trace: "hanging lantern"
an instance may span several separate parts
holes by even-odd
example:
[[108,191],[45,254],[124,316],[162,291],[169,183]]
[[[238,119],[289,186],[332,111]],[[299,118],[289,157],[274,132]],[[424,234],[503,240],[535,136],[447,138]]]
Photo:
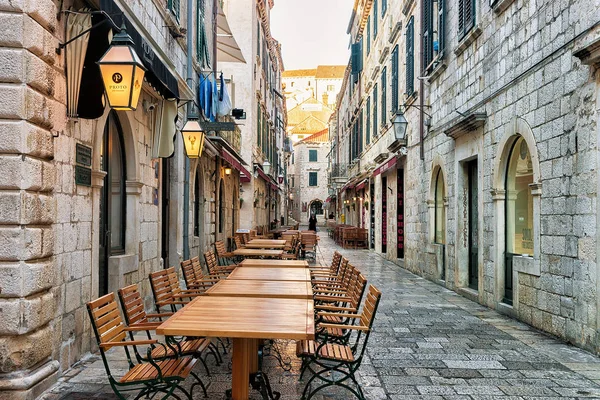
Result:
[[203,149],[205,137],[205,133],[201,128],[197,120],[188,120],[185,125],[181,131],[183,136],[187,156],[190,158],[197,158],[201,157]]
[[146,69],[133,48],[133,42],[131,38],[127,33],[123,24],[120,31],[112,39],[110,47],[97,63],[99,66],[105,90],[106,98],[110,107],[115,110],[136,110],[141,91],[144,76]]

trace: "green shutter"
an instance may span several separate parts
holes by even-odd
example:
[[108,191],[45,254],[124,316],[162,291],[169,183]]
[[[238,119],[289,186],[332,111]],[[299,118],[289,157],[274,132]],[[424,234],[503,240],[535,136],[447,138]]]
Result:
[[180,0],[168,0],[168,9],[173,13],[178,23],[180,19]]
[[311,149],[309,149],[309,162],[317,162],[318,160],[317,150]]
[[422,67],[424,71],[427,68],[433,59],[433,0],[423,0],[423,14],[424,22],[422,25],[422,40],[423,54],[422,56],[423,60]]
[[378,1],[376,0],[374,0],[373,7],[373,37],[375,38],[377,37],[378,29]]
[[399,65],[398,45],[396,45],[393,51],[392,56],[392,80],[391,84],[392,98],[392,112],[397,112],[399,104],[398,97],[398,71]]
[[197,34],[196,43],[196,58],[198,62],[203,67],[210,65],[210,56],[208,47],[207,42],[205,22],[205,0],[197,0],[196,15]]
[[406,94],[409,96],[413,94],[414,90],[414,17],[411,17],[407,26],[406,37]]
[[371,17],[369,16],[367,23],[367,38],[366,46],[367,56],[370,52],[371,44]]
[[474,27],[475,23],[475,0],[459,0],[459,16],[458,14],[459,41],[463,37]]
[[373,96],[373,138],[377,137],[379,132],[378,119],[378,89],[377,84],[374,85]]
[[370,127],[371,121],[371,99],[369,96],[367,100],[366,113],[366,142],[367,146],[370,142],[371,136],[371,125]]
[[381,7],[382,9],[381,14],[382,18],[383,18],[387,10],[387,0],[382,0],[382,7]]
[[382,124],[385,124],[386,119],[387,107],[386,101],[387,99],[387,67],[384,67],[382,71],[381,78],[381,116]]
[[361,40],[351,45],[351,70],[352,74],[355,78],[355,83],[358,79],[358,75],[362,72],[363,67],[362,46],[362,38]]
[[442,54],[445,47],[445,0],[438,0],[438,54]]

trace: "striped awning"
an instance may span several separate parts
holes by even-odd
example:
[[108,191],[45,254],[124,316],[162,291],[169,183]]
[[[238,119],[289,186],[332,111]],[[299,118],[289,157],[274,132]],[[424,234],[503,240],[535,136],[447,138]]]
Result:
[[380,174],[384,173],[395,166],[397,163],[397,156],[393,156],[390,158],[379,166],[379,167],[375,169],[373,173],[373,177],[374,177]]

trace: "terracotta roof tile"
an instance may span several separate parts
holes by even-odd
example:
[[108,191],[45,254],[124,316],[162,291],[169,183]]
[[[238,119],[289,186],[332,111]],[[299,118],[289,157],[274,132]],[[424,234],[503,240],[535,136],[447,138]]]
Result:
[[325,79],[342,79],[345,73],[346,67],[345,65],[326,65],[324,66],[318,66],[316,72],[316,78]]
[[328,128],[316,133],[315,133],[308,137],[298,142],[299,143],[305,143],[310,142],[314,143],[316,142],[321,143],[325,143],[329,142],[329,132]]
[[317,70],[318,69],[300,69],[298,70],[291,70],[283,71],[282,73],[282,77],[286,78],[287,77],[312,77],[316,76]]

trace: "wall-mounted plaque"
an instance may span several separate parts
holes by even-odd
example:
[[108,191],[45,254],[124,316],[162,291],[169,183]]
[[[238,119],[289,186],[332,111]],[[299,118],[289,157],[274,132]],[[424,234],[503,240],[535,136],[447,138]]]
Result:
[[91,166],[92,158],[92,151],[91,147],[86,146],[79,143],[77,143],[76,146],[76,163],[86,166]]
[[77,165],[75,167],[75,182],[77,185],[90,186],[91,186],[91,169]]

